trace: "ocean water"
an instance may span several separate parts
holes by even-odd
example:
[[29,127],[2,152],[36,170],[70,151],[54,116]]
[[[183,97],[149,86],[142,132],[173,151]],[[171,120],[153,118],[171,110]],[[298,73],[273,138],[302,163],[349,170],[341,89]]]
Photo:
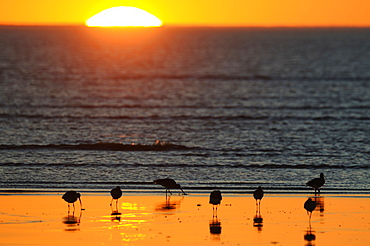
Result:
[[73,189],[83,192],[105,192],[118,185],[126,192],[163,192],[163,188],[151,183],[154,179],[170,177],[176,180],[188,192],[209,192],[215,188],[227,193],[248,193],[261,184],[266,192],[289,193],[312,193],[305,183],[323,172],[327,178],[323,193],[370,194],[370,29],[312,28],[182,28],[168,27],[149,29],[101,29],[81,27],[0,27],[0,191],[62,191]]

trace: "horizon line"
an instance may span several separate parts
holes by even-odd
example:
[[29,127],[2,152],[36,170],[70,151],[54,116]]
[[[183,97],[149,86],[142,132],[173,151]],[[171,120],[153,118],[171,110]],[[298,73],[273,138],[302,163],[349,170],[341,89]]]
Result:
[[90,27],[83,24],[66,24],[68,23],[60,24],[55,23],[51,24],[5,24],[7,23],[1,24],[0,22],[0,27],[77,27],[96,28],[113,29],[117,28],[121,29],[128,28],[142,28],[146,29],[157,28],[176,27],[193,28],[360,28],[370,28],[370,25],[209,25],[187,24],[164,24],[159,27],[101,27],[98,26],[94,27]]

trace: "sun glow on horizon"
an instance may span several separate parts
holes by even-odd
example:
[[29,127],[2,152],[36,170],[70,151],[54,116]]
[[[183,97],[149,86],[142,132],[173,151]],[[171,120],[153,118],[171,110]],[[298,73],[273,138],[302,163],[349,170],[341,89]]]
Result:
[[155,16],[141,9],[134,7],[121,6],[117,7],[106,9],[86,20],[85,25],[89,27],[159,27],[163,25],[162,21]]

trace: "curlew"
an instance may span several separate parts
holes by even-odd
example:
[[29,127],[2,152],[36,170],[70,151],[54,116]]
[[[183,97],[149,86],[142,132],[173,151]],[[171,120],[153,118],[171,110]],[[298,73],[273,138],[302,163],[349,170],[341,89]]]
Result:
[[218,205],[220,205],[222,198],[221,192],[219,190],[215,190],[210,193],[210,198],[209,203],[213,205],[213,210],[214,210],[216,206],[216,212],[218,208]]
[[166,197],[168,191],[172,196],[170,189],[180,189],[182,191],[183,195],[187,195],[186,194],[182,189],[180,185],[176,183],[173,179],[165,178],[167,179],[159,179],[152,181],[156,184],[158,184],[164,186],[166,189]]
[[258,199],[259,201],[259,205],[264,195],[264,192],[261,186],[260,186],[253,192],[253,196],[255,200],[256,198],[256,206],[258,203]]
[[260,186],[253,192],[253,196],[256,201],[256,214],[253,220],[254,221],[253,226],[258,228],[258,231],[261,231],[263,224],[263,218],[262,218],[260,209],[261,201],[264,195],[264,192],[261,186]]
[[68,204],[68,210],[70,207],[70,203],[72,203],[73,205],[74,210],[75,208],[74,202],[75,203],[79,198],[81,209],[81,210],[85,210],[82,207],[82,202],[80,197],[81,197],[80,193],[78,193],[75,191],[67,191],[62,197]]
[[315,178],[306,183],[306,185],[312,187],[314,190],[315,188],[315,195],[317,191],[319,194],[320,192],[320,187],[321,187],[325,184],[325,180],[324,175],[323,173],[320,173],[320,178]]
[[116,204],[118,203],[118,199],[122,196],[122,191],[118,185],[117,187],[112,189],[110,192],[110,193],[112,197],[112,199],[110,205],[112,205],[114,199],[115,201],[116,199]]

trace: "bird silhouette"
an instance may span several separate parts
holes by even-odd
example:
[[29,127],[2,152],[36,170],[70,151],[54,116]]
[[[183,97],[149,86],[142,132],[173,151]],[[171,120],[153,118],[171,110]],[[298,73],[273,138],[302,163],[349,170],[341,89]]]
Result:
[[307,213],[309,216],[310,219],[312,214],[312,213],[316,207],[316,202],[314,201],[310,198],[309,197],[305,203],[304,202],[304,207],[307,211]]
[[320,193],[320,187],[321,187],[325,184],[325,180],[324,175],[323,173],[320,173],[320,178],[315,178],[306,183],[307,186],[310,186],[315,189],[315,194],[316,196],[316,192]]
[[264,195],[264,192],[261,186],[260,186],[253,192],[253,196],[255,200],[256,198],[256,206],[258,202],[259,199],[259,205]]
[[210,198],[209,203],[213,205],[213,211],[214,211],[216,207],[216,211],[217,213],[218,206],[221,202],[222,198],[221,192],[219,190],[215,190],[210,193]]
[[117,206],[118,200],[122,195],[122,191],[119,186],[118,186],[114,188],[110,191],[111,197],[112,195],[112,199],[110,205],[112,205],[114,199],[115,201],[116,199],[116,204]]
[[259,233],[262,229],[263,223],[263,219],[261,215],[260,206],[261,201],[264,195],[264,192],[261,186],[260,186],[253,192],[253,196],[256,201],[256,214],[253,220],[254,221],[253,226],[258,228]]
[[75,203],[79,198],[81,209],[82,210],[86,210],[82,208],[82,202],[80,197],[81,197],[80,193],[78,193],[75,191],[67,191],[62,197],[68,204],[68,209],[70,209],[70,203],[72,203],[73,205],[74,210],[75,208],[74,202]]
[[158,184],[164,186],[166,189],[166,197],[168,191],[172,196],[172,191],[171,193],[170,189],[180,189],[182,191],[183,195],[187,195],[182,189],[180,185],[176,183],[173,179],[165,178],[167,179],[159,179],[152,181],[156,184]]

